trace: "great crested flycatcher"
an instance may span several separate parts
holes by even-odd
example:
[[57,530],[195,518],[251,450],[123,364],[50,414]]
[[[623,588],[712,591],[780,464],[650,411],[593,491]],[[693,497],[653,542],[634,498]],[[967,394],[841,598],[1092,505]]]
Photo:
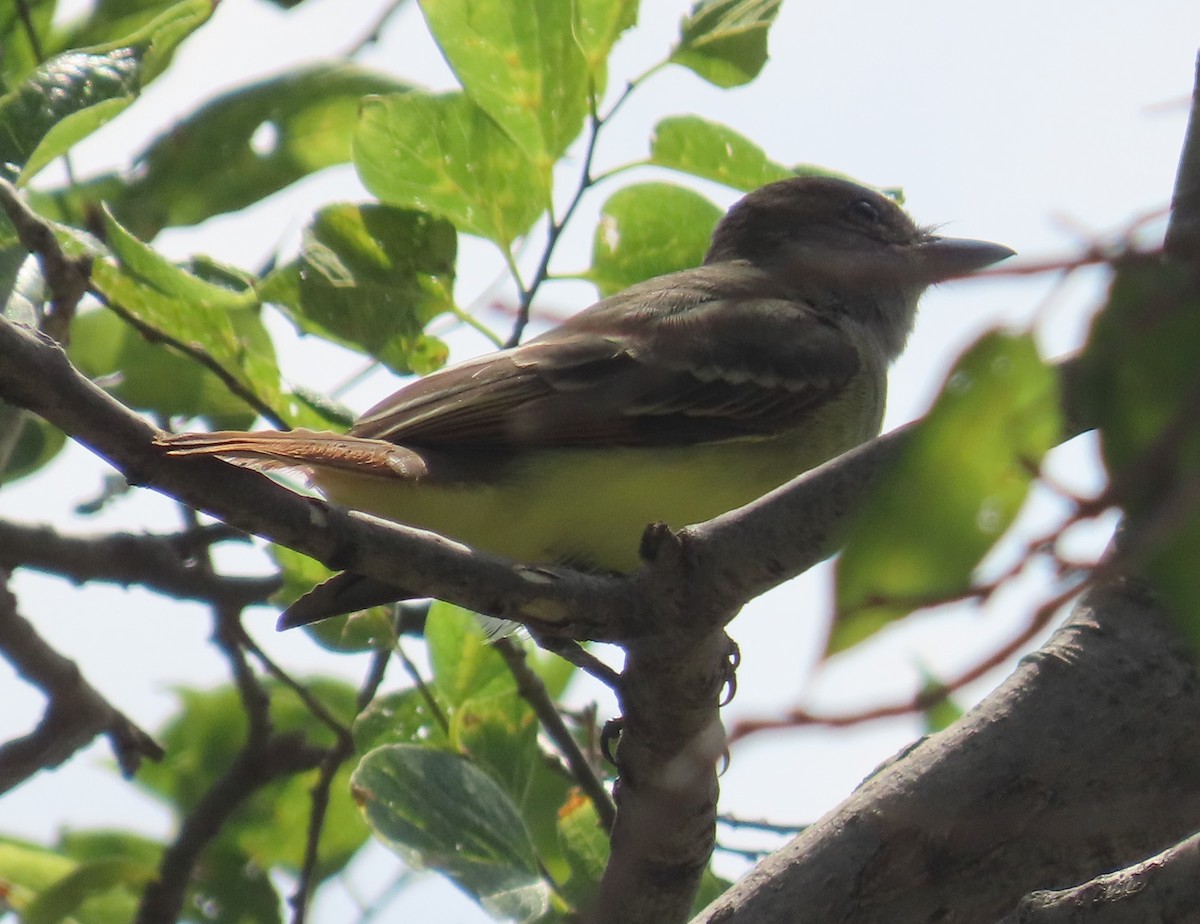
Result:
[[[440,370],[401,389],[366,412],[345,435],[315,431],[186,433],[158,440],[174,455],[208,454],[251,467],[300,469],[329,500],[529,563],[560,563],[593,570],[628,572],[637,568],[640,535],[655,520],[679,528],[740,506],[879,433],[884,409],[887,367],[906,345],[921,293],[933,283],[990,265],[1014,253],[998,243],[940,237],[916,225],[895,202],[873,190],[829,177],[797,177],[769,184],[744,197],[719,221],[703,266],[647,280],[600,302],[532,341]],[[280,619],[281,629],[415,595],[411,592],[349,573],[336,576],[293,604]]]

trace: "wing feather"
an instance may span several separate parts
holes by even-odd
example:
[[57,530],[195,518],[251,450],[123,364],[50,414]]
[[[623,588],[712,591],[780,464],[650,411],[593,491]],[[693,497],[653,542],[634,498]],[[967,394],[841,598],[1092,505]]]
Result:
[[528,447],[582,447],[590,445],[678,445],[767,435],[798,424],[811,409],[839,395],[861,367],[857,349],[837,320],[773,289],[769,281],[748,271],[723,286],[719,276],[697,270],[655,280],[600,303],[545,335],[518,347],[444,369],[408,386],[367,412],[350,431],[351,436],[385,440],[412,447],[512,450]]

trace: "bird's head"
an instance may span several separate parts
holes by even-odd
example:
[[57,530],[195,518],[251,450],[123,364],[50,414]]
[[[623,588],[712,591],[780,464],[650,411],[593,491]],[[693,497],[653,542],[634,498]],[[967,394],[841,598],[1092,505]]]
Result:
[[717,225],[705,264],[744,260],[768,272],[798,298],[856,316],[881,332],[887,353],[898,354],[912,326],[918,298],[929,285],[991,265],[1013,254],[1011,248],[984,241],[944,237],[916,224],[893,199],[866,187],[831,176],[793,177],[761,187],[737,202]]

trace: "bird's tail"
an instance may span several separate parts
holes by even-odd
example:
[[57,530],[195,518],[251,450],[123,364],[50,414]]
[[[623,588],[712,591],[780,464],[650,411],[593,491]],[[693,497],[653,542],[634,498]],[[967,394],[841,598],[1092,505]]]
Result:
[[153,442],[172,456],[212,455],[241,466],[264,471],[288,470],[309,472],[313,469],[343,469],[356,474],[408,479],[421,476],[427,467],[420,454],[389,442],[305,429],[288,431],[219,431],[204,433],[159,434]]

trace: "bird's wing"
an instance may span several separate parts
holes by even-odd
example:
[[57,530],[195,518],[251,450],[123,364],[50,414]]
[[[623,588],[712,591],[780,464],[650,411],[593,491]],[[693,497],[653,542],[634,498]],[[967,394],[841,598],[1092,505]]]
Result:
[[724,297],[678,287],[653,293],[659,302],[648,306],[645,291],[606,301],[526,345],[449,368],[406,387],[364,415],[349,432],[351,436],[384,440],[411,447],[505,449],[598,445],[678,445],[766,435],[796,424],[812,409],[839,394],[860,368],[860,355],[842,327],[802,302],[740,294]]

